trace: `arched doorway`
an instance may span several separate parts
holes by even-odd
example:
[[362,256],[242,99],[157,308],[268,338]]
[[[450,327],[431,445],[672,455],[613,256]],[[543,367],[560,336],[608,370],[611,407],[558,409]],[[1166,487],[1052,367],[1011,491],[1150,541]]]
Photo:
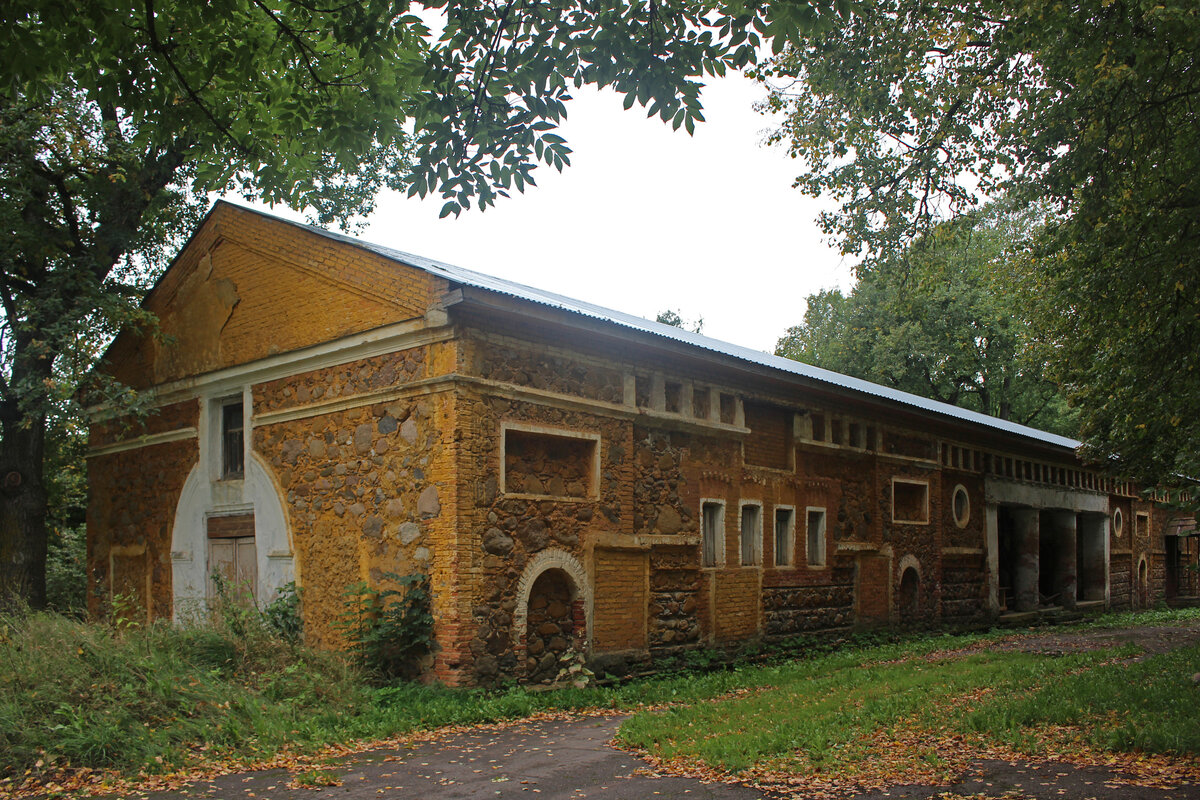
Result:
[[898,609],[902,623],[914,623],[919,615],[920,607],[919,597],[920,593],[920,578],[916,567],[911,566],[904,569],[899,586],[897,599],[898,603]]
[[577,592],[569,575],[561,569],[547,569],[532,584],[527,605],[525,640],[526,646],[525,675],[530,683],[549,683],[555,681],[560,668],[560,659],[569,650],[578,650],[577,638],[584,620],[576,618]]
[[1137,608],[1146,608],[1150,606],[1149,587],[1148,563],[1145,556],[1142,556],[1138,563],[1137,584]]
[[173,618],[182,623],[204,616],[212,598],[211,574],[216,570],[232,584],[239,586],[260,605],[271,601],[282,586],[298,578],[294,563],[290,532],[279,489],[266,462],[253,452],[245,462],[245,474],[236,504],[220,503],[202,461],[193,467],[182,489],[173,521],[171,550]]
[[909,554],[900,560],[900,583],[896,585],[894,598],[895,606],[895,621],[902,625],[913,625],[918,621],[920,614],[920,564],[915,555]]
[[589,634],[590,590],[585,572],[577,559],[563,550],[548,549],[538,553],[525,568],[518,585],[512,632],[519,676],[532,683],[548,683],[557,679],[562,655],[568,651],[587,654],[590,646]]

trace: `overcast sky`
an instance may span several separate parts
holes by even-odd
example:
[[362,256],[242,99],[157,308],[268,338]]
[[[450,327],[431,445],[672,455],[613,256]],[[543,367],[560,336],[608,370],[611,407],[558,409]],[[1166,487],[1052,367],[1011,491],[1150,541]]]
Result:
[[764,90],[737,74],[708,85],[703,94],[706,120],[692,137],[636,110],[623,111],[617,95],[583,89],[568,106],[569,119],[561,132],[573,149],[572,164],[560,174],[544,166],[535,171],[538,184],[482,213],[473,208],[457,218],[437,219],[443,201],[435,197],[421,201],[391,194],[381,197],[363,239],[649,318],[666,309],[677,309],[687,320],[704,317],[704,334],[764,351],[772,351],[779,336],[803,318],[805,296],[824,288],[850,286],[852,263],[824,243],[814,221],[821,205],[789,187],[799,167],[782,150],[763,147],[760,140],[771,121],[751,109]]

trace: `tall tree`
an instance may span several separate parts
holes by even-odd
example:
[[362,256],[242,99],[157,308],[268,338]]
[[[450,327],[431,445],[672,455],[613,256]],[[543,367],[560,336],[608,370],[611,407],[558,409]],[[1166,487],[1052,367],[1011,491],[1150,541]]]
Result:
[[[444,197],[443,215],[490,204],[509,191],[530,185],[538,162],[560,169],[569,162],[569,148],[555,130],[564,117],[570,89],[585,83],[613,88],[634,104],[689,132],[702,117],[699,93],[703,79],[752,62],[766,38],[791,39],[847,0],[782,0],[769,4],[731,0],[715,3],[478,2],[474,0],[369,0],[329,3],[300,0],[98,0],[10,0],[0,5],[0,310],[0,600],[15,593],[37,606],[45,601],[46,487],[43,473],[47,422],[56,396],[72,396],[56,387],[82,331],[110,331],[135,309],[139,278],[154,274],[179,237],[191,228],[210,192],[237,192],[245,197],[310,210],[318,222],[345,222],[370,210],[376,191],[385,186]],[[437,35],[411,9],[443,22]]]
[[1170,484],[1200,473],[1200,286],[1200,123],[1200,7],[1192,0],[879,0],[859,6],[846,25],[814,34],[759,72],[774,88],[768,106],[787,115],[776,134],[806,166],[796,183],[805,192],[831,194],[841,205],[821,221],[846,252],[863,254],[867,273],[921,239],[939,221],[968,211],[988,196],[1046,203],[1053,217],[1030,241],[1034,277],[1027,285],[1037,311],[1029,316],[1056,377],[1077,407],[1089,454],[1149,484]]
[[997,417],[1068,435],[1077,433],[1059,388],[1047,378],[1041,356],[1028,340],[1027,323],[1012,299],[1025,274],[1024,244],[1038,220],[1034,214],[990,207],[953,221],[940,224],[903,254],[866,272],[848,296],[835,289],[811,295],[803,323],[790,329],[777,345],[777,354]]
[[696,333],[702,333],[704,322],[703,317],[698,317],[693,321],[689,321],[684,319],[677,310],[668,309],[656,315],[656,321],[660,323],[687,330]]

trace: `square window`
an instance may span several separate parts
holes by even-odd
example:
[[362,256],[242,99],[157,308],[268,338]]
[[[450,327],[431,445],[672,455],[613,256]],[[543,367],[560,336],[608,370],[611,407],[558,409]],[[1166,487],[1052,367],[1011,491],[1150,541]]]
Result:
[[639,375],[635,377],[635,398],[636,406],[642,408],[649,408],[651,404],[651,390],[652,392],[651,380],[649,376]]
[[809,508],[807,512],[806,543],[806,549],[807,565],[812,566],[825,566],[825,542],[826,514],[825,509]]
[[908,523],[928,523],[928,483],[921,481],[915,481],[899,479],[893,479],[892,485],[893,503],[893,521]]
[[503,423],[501,478],[504,493],[537,497],[579,500],[595,498],[598,492],[598,468],[599,436],[588,433],[542,429]]
[[692,401],[692,414],[695,418],[705,420],[710,418],[710,403],[711,397],[709,388],[696,385],[693,390]]
[[665,383],[664,391],[665,395],[665,410],[669,413],[682,413],[682,384],[669,381]]
[[776,566],[789,566],[793,563],[794,521],[794,512],[792,508],[776,507],[774,517],[774,541],[775,545],[774,562]]
[[724,503],[707,501],[702,503],[702,567],[716,567],[724,561]]
[[812,440],[818,442],[824,442],[826,439],[826,431],[825,418],[823,414],[813,413],[811,416],[812,436]]
[[736,418],[736,398],[730,394],[721,393],[719,399],[720,404],[719,408],[720,422],[729,425],[735,424]]
[[756,565],[760,563],[761,557],[762,528],[761,506],[756,504],[746,504],[741,507],[740,543],[741,564],[745,566]]

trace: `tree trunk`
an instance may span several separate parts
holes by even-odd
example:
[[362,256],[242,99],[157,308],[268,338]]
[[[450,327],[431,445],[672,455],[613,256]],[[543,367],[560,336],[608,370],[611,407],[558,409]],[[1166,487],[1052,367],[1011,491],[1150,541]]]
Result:
[[37,610],[46,606],[47,512],[47,497],[43,479],[45,419],[31,420],[27,428],[10,421],[5,422],[0,440],[0,609],[10,608],[22,601]]

